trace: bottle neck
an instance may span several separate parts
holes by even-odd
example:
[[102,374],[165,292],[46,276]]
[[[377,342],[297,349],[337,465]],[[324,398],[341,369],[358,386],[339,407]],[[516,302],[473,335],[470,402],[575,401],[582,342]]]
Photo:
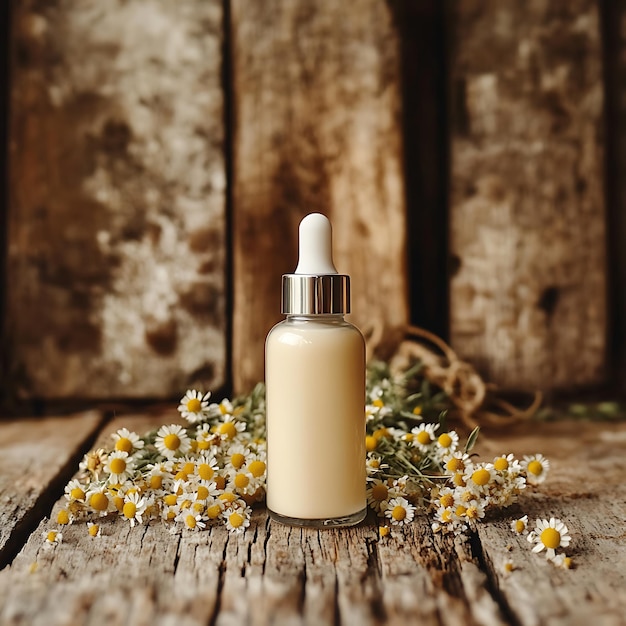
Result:
[[344,321],[344,314],[286,314],[286,321],[294,323],[297,322],[311,322],[332,324],[343,323]]

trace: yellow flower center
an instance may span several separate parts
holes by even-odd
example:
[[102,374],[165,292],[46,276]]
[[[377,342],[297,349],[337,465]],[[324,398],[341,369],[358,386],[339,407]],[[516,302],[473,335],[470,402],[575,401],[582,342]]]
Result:
[[251,474],[256,478],[262,477],[266,469],[266,464],[262,461],[256,460],[249,464],[248,468]]
[[537,476],[541,475],[543,471],[543,467],[541,463],[536,460],[532,460],[534,461],[529,462],[527,468],[528,472],[536,476]]
[[392,513],[392,515],[391,513],[393,519],[397,521],[401,521],[405,519],[407,513],[405,508],[402,506],[398,505],[393,508]]
[[422,407],[420,406],[416,406],[412,411],[414,415],[421,415],[422,411]]
[[123,451],[124,452],[129,453],[133,450],[133,445],[129,438],[121,437],[115,442],[115,449],[119,451]]
[[380,468],[380,460],[375,458],[369,461],[369,466],[374,469],[376,469]]
[[455,472],[463,470],[465,466],[463,460],[456,458],[451,458],[446,464],[446,470]]
[[378,441],[377,440],[374,436],[369,436],[369,435],[365,437],[365,442],[366,450],[369,452],[373,451],[376,449]]
[[198,499],[203,500],[204,500],[209,496],[209,492],[208,488],[203,485],[199,485],[197,491],[197,495]]
[[184,472],[188,475],[193,473],[195,469],[195,464],[192,462],[186,462],[183,467],[182,470]]
[[47,535],[47,540],[52,543],[56,541],[57,535],[58,534],[54,531],[49,531]]
[[116,496],[113,498],[113,502],[115,507],[118,511],[122,511],[124,504],[124,498],[120,496]]
[[219,405],[220,414],[225,415],[229,413],[229,409],[227,405],[223,402],[222,401]]
[[235,425],[231,422],[225,422],[219,426],[218,430],[219,434],[224,435],[229,439],[234,438],[237,432]]
[[507,561],[504,566],[505,571],[510,572],[511,572],[514,570],[514,566],[512,562],[508,561]]
[[450,509],[445,509],[447,510],[444,510],[441,516],[442,521],[446,523],[450,522],[452,513]]
[[556,529],[549,527],[542,531],[540,538],[545,547],[551,549],[555,549],[560,546],[561,539],[561,535]]
[[171,506],[175,505],[177,502],[177,496],[174,494],[167,494],[163,499],[166,505]]
[[173,451],[178,449],[181,443],[180,438],[175,434],[169,434],[164,437],[163,442],[164,446],[168,449]]
[[123,507],[123,514],[127,519],[131,519],[135,517],[137,508],[135,504],[132,502],[126,502]]
[[219,505],[215,504],[210,506],[206,509],[206,513],[207,515],[210,519],[214,519],[218,518],[221,512],[221,508]]
[[504,471],[508,469],[509,468],[509,464],[508,460],[504,457],[499,457],[494,463],[494,468],[499,471]]
[[200,411],[202,407],[200,399],[194,398],[188,401],[186,405],[188,412],[192,413],[196,413]]
[[116,474],[121,474],[125,472],[126,468],[126,463],[124,459],[119,458],[115,458],[110,461],[110,465],[111,473]]
[[188,476],[188,475],[184,470],[180,470],[174,475],[175,480],[183,480],[183,481],[187,480]]
[[184,510],[189,509],[192,503],[191,500],[187,499],[186,499],[180,504],[181,510]]
[[380,398],[376,398],[372,403],[373,406],[377,408],[381,408],[384,407],[384,403]]
[[455,511],[455,514],[460,517],[465,515],[467,512],[467,508],[462,505],[458,505]]
[[219,495],[219,499],[223,501],[232,503],[236,498],[236,496],[234,493],[226,492]]
[[444,494],[439,500],[441,506],[446,507],[451,507],[454,503],[454,497],[450,494]]
[[194,516],[190,514],[191,515],[187,515],[185,519],[185,523],[188,528],[192,529],[196,528],[197,524],[197,522]]
[[242,473],[240,473],[235,476],[234,483],[236,487],[242,489],[248,486],[249,482],[249,477]]
[[491,477],[489,471],[483,468],[477,470],[472,473],[472,481],[477,485],[482,486],[486,485],[489,481]]
[[88,529],[89,536],[96,537],[99,531],[99,525],[95,524],[92,524]]
[[104,511],[108,508],[109,502],[108,498],[102,493],[97,492],[93,494],[90,499],[89,504],[94,510],[100,511]]
[[526,524],[521,520],[517,520],[515,523],[515,529],[518,534],[520,534],[525,530],[526,526]]
[[372,436],[377,440],[378,440],[384,437],[390,438],[391,436],[387,428],[382,428],[375,431]]
[[378,484],[373,486],[371,491],[371,495],[374,500],[378,502],[381,502],[387,499],[388,495],[388,488],[383,484]]
[[205,440],[201,440],[197,442],[197,449],[200,450],[208,450],[210,446],[209,442]]
[[57,518],[57,522],[61,525],[65,525],[69,524],[69,515],[67,511],[68,510],[63,509],[58,512]]
[[431,438],[429,433],[427,431],[423,430],[423,431],[418,432],[416,437],[418,442],[423,445],[427,445],[431,442]]
[[438,437],[438,441],[439,445],[443,448],[449,448],[452,444],[452,440],[451,436],[447,433],[443,433]]
[[231,463],[235,469],[239,469],[241,468],[245,461],[245,456],[240,453],[236,453],[232,455],[230,459]]
[[466,509],[466,516],[471,519],[477,519],[478,517],[478,510],[476,506],[471,506]]
[[390,529],[386,526],[382,526],[380,527],[379,528],[379,536],[381,537],[385,537],[389,535],[390,533]]
[[214,471],[210,465],[206,463],[203,463],[198,466],[198,474],[202,480],[209,480],[214,476]]
[[158,475],[153,475],[150,479],[150,488],[155,490],[160,489],[162,488],[163,478],[162,476]]
[[195,514],[202,514],[204,511],[204,505],[201,501],[197,501],[193,504],[192,509]]
[[70,492],[70,496],[72,500],[83,500],[85,497],[85,493],[81,488],[77,487],[74,487]]
[[453,482],[457,487],[461,486],[465,486],[465,482],[463,474],[464,473],[458,472],[453,476]]
[[236,512],[232,512],[229,517],[229,521],[231,525],[233,528],[237,528],[241,527],[244,522],[244,517],[240,514]]
[[176,512],[172,510],[169,510],[166,515],[167,520],[170,521],[176,518]]

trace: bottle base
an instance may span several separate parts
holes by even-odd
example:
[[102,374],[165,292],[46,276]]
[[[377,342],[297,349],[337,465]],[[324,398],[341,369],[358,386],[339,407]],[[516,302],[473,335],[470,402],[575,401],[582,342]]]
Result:
[[333,518],[322,518],[318,519],[296,518],[282,515],[273,511],[269,510],[269,514],[271,519],[282,524],[293,526],[313,528],[336,528],[353,526],[364,520],[367,514],[367,506],[361,510],[351,515]]

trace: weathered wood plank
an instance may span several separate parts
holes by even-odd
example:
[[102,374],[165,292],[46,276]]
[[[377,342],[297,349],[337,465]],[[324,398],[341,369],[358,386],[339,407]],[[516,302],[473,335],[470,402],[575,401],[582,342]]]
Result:
[[23,398],[169,397],[194,384],[215,388],[225,382],[225,169],[223,152],[222,33],[222,1],[218,0],[171,3],[149,0],[110,3],[57,1],[45,3],[14,2],[11,107],[7,338],[11,358],[10,389]]
[[399,41],[389,4],[375,0],[359,0],[349,3],[276,0],[260,3],[232,2],[233,89],[235,114],[233,175],[234,279],[233,357],[235,390],[246,391],[263,377],[263,347],[266,333],[280,318],[280,274],[294,271],[297,260],[297,230],[300,219],[308,212],[317,211],[327,214],[333,223],[335,260],[340,271],[352,275],[353,320],[365,330],[394,328],[407,322],[405,255],[405,228],[400,117]]
[[456,272],[451,281],[451,341],[460,354],[476,363],[491,381],[507,386],[548,389],[602,382],[605,374],[606,330],[606,227],[603,185],[603,88],[598,3],[593,0],[528,4],[491,2],[476,3],[469,0],[450,3],[451,19],[452,142],[451,147],[451,248]]
[[[620,624],[626,605],[624,573],[616,566],[626,558],[622,523],[626,512],[626,493],[621,485],[626,467],[626,425],[558,424],[524,425],[505,435],[483,438],[478,452],[487,458],[508,449],[519,454],[537,450],[550,455],[553,473],[547,483],[522,497],[510,516],[527,512],[529,517],[559,515],[574,531],[571,549],[577,568],[567,572],[556,569],[509,531],[509,517],[485,522],[468,541],[431,534],[429,518],[421,517],[404,529],[394,528],[390,537],[379,539],[376,519],[352,529],[320,531],[286,527],[269,521],[263,508],[255,511],[245,535],[230,537],[222,525],[204,532],[173,535],[159,523],[133,529],[118,519],[104,522],[102,538],[90,539],[82,523],[64,528],[64,542],[52,551],[42,547],[41,532],[50,525],[44,520],[10,567],[0,573],[0,623],[12,624],[102,623],[104,617],[109,624],[268,624],[426,624],[455,626],[515,623],[523,626],[576,624],[595,616],[594,624]],[[103,431],[103,439],[122,424],[139,432],[170,420],[169,413],[150,416],[118,418]],[[512,557],[517,569],[507,576],[503,571],[503,561]]]
[[6,563],[7,554],[15,549],[13,542],[20,540],[18,536],[27,528],[34,527],[54,501],[67,476],[72,474],[72,467],[81,451],[94,436],[103,418],[98,412],[93,411],[70,417],[52,417],[35,420],[0,421],[0,568]]

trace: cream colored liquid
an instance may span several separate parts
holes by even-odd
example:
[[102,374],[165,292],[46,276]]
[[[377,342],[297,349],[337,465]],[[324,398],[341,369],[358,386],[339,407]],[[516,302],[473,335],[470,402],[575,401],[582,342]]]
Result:
[[305,519],[333,519],[354,514],[366,507],[365,432],[365,350],[363,337],[357,329],[343,320],[342,316],[330,316],[316,320],[293,317],[275,326],[268,335],[266,346],[267,426],[268,452],[267,477],[267,505],[270,510],[283,516]]

